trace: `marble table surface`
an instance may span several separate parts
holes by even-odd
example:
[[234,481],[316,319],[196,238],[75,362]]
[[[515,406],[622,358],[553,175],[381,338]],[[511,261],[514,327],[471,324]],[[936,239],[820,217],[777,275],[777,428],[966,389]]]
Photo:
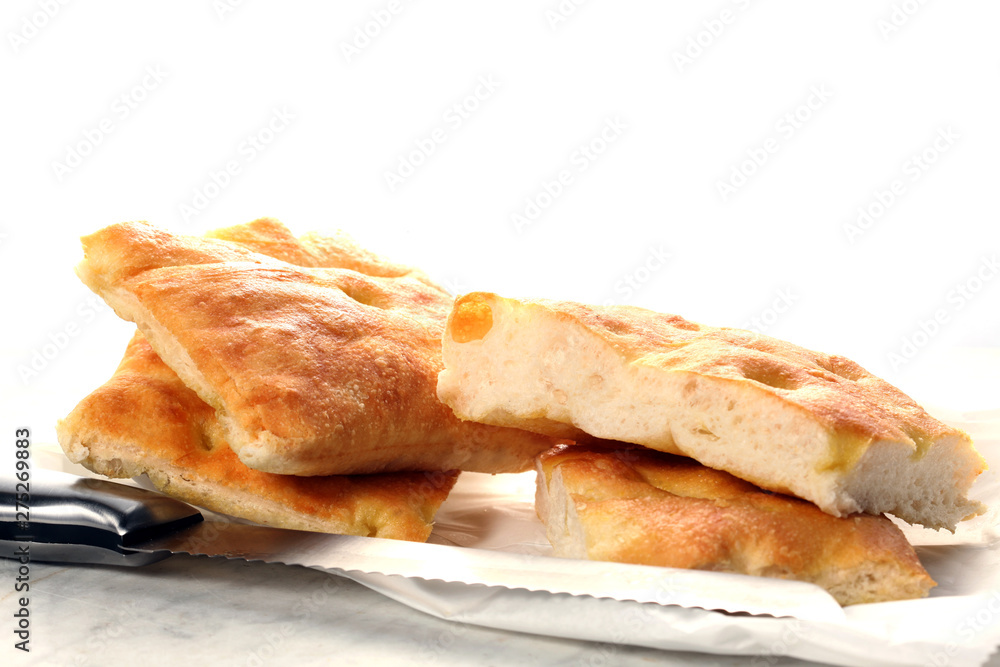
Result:
[[[594,666],[615,665],[800,665],[815,664],[784,657],[723,656],[676,652],[528,635],[441,620],[394,601],[351,580],[303,567],[179,555],[141,568],[31,564],[31,653],[13,649],[11,612],[15,594],[8,588],[0,598],[2,617],[7,619],[0,655],[0,665],[69,665],[78,667],[140,661],[143,665],[204,664],[258,667],[289,664],[564,665]],[[17,562],[0,558],[0,578],[13,582]],[[994,655],[987,665],[1000,665],[1000,657]]]
[[[27,655],[14,649],[6,627],[0,660],[3,665],[102,665],[140,662],[145,665],[198,664],[253,666],[292,664],[561,665],[745,665],[753,659],[746,656],[711,656],[550,638],[471,626],[437,619],[380,595],[350,580],[307,568],[178,555],[142,568],[31,565],[31,652]],[[15,561],[0,560],[0,577],[12,581]],[[7,590],[0,600],[8,628],[13,592]],[[791,659],[767,658],[767,665],[797,665],[812,664]]]

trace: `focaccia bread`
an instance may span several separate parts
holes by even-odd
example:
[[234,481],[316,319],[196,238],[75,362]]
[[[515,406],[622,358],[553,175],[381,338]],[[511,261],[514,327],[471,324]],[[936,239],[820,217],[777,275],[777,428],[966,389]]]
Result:
[[[77,268],[78,276],[122,317],[136,323],[158,355],[203,400],[216,409],[228,443],[246,465],[261,471],[305,476],[415,470],[465,470],[493,473],[530,469],[534,457],[551,445],[551,438],[520,430],[463,422],[435,398],[436,377],[442,366],[440,340],[453,297],[418,272],[405,272],[372,256],[360,256],[356,269],[299,267],[228,241],[171,234],[144,222],[115,224],[83,239],[85,258]],[[305,253],[322,245],[314,242]]]
[[838,518],[825,513],[806,501],[764,491],[725,472],[710,469],[692,460],[646,449],[607,449],[582,446],[560,446],[539,457],[536,508],[557,556],[669,567],[708,570],[805,581],[824,587],[841,605],[921,598],[935,585],[898,527],[884,516],[856,514]]
[[933,418],[904,393],[844,357],[814,352],[780,340],[742,330],[702,326],[679,317],[628,306],[599,307],[566,302],[506,299],[486,292],[460,296],[449,319],[443,346],[445,369],[439,377],[438,396],[463,419],[520,428],[579,441],[618,440],[686,456],[770,490],[805,498],[836,517],[856,512],[890,513],[910,523],[953,530],[958,522],[984,511],[982,504],[967,498],[967,491],[986,466],[966,434]]
[[322,532],[425,541],[431,533],[433,517],[456,480],[458,472],[413,472],[350,476],[300,477],[261,472],[246,467],[229,447],[213,408],[202,401],[161,360],[137,331],[113,377],[78,404],[57,426],[58,440],[70,460],[108,477],[134,477],[144,473],[161,492],[201,507],[277,527]]
[[[70,415],[56,425],[59,441],[70,460],[108,477],[132,477],[145,473],[162,492],[206,508],[277,527],[423,541],[431,534],[433,517],[457,477],[457,472],[412,473],[304,478],[264,473],[247,468],[228,447],[214,410],[185,385],[159,358],[139,331],[135,334],[114,376],[77,405]],[[377,275],[410,276],[427,281],[419,271],[390,263],[361,248],[343,233],[331,237],[309,234],[298,240],[279,221],[263,218],[249,223],[208,232],[208,236],[233,242],[287,262],[309,266],[345,266]]]

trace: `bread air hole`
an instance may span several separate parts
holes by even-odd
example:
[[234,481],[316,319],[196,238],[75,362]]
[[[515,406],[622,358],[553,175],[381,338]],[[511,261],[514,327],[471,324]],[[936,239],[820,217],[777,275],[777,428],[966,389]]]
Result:
[[460,298],[456,304],[451,324],[451,334],[453,341],[460,344],[483,339],[491,329],[493,325],[492,308],[479,295],[469,295]]
[[696,428],[691,430],[692,434],[697,437],[704,438],[714,441],[720,440],[718,436],[714,433],[703,425]]
[[211,438],[207,432],[201,430],[198,434],[198,444],[201,449],[206,452],[212,452],[214,448]]

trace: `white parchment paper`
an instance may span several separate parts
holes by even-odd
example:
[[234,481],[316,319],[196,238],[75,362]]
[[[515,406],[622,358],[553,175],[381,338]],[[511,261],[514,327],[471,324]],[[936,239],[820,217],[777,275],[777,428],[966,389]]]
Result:
[[[746,591],[734,586],[725,608],[738,613],[640,603],[368,575],[351,577],[401,602],[441,618],[497,628],[578,639],[670,649],[754,656],[753,664],[770,665],[778,655],[842,665],[981,665],[1000,643],[1000,474],[1000,410],[962,414],[931,410],[936,415],[969,432],[991,467],[976,484],[972,495],[990,505],[989,513],[961,524],[955,534],[900,525],[938,586],[923,600],[851,606],[819,618],[753,616],[740,613]],[[534,474],[491,476],[465,473],[439,514],[432,543],[545,555],[552,553],[533,507]],[[782,596],[783,581],[773,581],[775,600]],[[818,601],[827,594],[814,586]],[[713,573],[702,573],[708,582]]]

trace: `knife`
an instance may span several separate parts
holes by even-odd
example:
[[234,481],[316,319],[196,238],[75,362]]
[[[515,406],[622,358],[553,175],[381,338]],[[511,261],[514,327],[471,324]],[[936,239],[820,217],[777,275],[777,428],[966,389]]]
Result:
[[11,476],[0,476],[0,556],[15,558],[26,552],[30,561],[132,566],[143,566],[179,553],[304,566],[343,574],[352,573],[394,575],[418,579],[603,598],[817,620],[843,619],[843,610],[825,591],[811,584],[726,574],[570,559],[366,537],[328,534],[205,520],[198,510],[177,500],[145,489],[53,471],[34,469],[27,495]]

